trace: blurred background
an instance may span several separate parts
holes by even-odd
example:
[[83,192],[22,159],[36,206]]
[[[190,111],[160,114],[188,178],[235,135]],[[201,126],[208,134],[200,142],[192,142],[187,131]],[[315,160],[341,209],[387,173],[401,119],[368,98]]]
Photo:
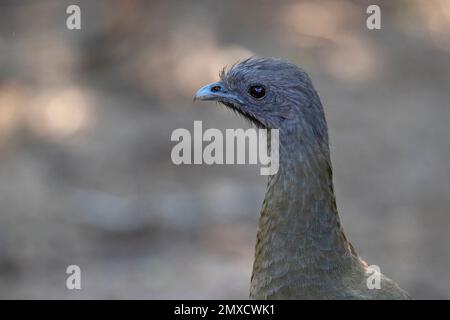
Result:
[[[417,1],[194,1],[60,1],[2,0],[0,4],[0,298],[56,298],[247,299],[257,224],[267,178],[259,175],[259,166],[174,166],[170,159],[172,131],[177,128],[193,129],[193,120],[202,120],[204,128],[248,128],[247,122],[212,103],[193,104],[192,96],[200,86],[217,79],[220,68],[252,55],[284,57],[308,70],[322,99],[328,119],[338,207],[347,235],[366,262],[377,265],[416,298],[450,299],[450,194],[450,0]],[[66,290],[66,266],[76,264],[82,267],[82,290]],[[66,30],[66,7],[72,3],[81,6],[81,30]],[[381,30],[366,29],[366,7],[371,4],[381,5]]]

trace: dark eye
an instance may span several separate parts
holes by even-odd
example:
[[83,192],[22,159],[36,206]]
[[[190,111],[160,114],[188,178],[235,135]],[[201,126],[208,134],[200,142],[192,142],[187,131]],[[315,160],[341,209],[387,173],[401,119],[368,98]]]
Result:
[[266,92],[265,87],[261,85],[254,85],[250,86],[248,91],[250,95],[254,98],[259,99],[265,96]]

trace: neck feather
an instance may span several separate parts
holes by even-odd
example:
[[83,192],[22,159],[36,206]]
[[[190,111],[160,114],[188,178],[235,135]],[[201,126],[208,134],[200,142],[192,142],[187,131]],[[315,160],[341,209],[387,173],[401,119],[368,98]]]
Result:
[[332,173],[327,139],[309,139],[307,144],[301,138],[294,141],[288,136],[280,135],[280,167],[277,175],[270,176],[259,222],[251,288],[251,298],[277,298],[294,297],[301,298],[323,286],[323,281],[331,281],[350,268],[362,263],[343,232],[338,215],[332,181]]

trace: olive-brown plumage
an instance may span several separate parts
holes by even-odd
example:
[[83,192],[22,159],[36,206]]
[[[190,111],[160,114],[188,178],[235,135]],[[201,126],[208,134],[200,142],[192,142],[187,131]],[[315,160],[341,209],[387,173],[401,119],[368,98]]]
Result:
[[345,235],[338,214],[333,186],[327,126],[321,102],[308,75],[300,68],[285,60],[270,58],[250,58],[221,73],[221,81],[201,88],[196,95],[197,99],[218,101],[238,112],[260,127],[279,130],[280,145],[278,174],[270,176],[259,220],[254,264],[249,297],[256,299],[408,299],[409,295],[393,281],[381,274],[380,288],[368,289],[367,280],[374,272],[359,256]]

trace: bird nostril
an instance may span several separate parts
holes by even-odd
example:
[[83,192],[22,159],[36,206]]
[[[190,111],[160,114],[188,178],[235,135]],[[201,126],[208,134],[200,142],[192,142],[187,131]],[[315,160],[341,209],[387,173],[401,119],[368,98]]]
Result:
[[221,91],[222,87],[221,89],[221,86],[213,86],[211,89],[212,92],[217,92]]

